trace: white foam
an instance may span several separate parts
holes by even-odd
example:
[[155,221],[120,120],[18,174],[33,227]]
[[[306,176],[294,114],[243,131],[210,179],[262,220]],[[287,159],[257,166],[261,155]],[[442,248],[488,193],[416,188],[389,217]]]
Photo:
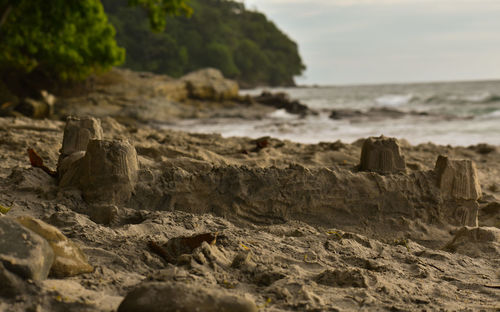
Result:
[[385,106],[394,107],[406,105],[406,104],[410,103],[414,96],[413,94],[399,95],[391,94],[387,94],[389,95],[384,95],[375,99],[375,101],[378,105]]

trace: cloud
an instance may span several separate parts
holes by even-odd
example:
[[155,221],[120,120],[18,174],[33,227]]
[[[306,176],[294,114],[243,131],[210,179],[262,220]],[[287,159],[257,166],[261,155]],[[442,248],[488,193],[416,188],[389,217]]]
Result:
[[469,79],[500,77],[499,57],[500,53],[500,42],[497,38],[500,27],[500,0],[245,0],[247,6],[262,11],[298,44],[303,59],[308,68],[303,83],[340,83]]

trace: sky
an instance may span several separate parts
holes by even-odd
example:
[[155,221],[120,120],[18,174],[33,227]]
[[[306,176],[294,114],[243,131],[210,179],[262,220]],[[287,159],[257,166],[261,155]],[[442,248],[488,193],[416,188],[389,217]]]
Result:
[[243,0],[247,7],[264,13],[285,33],[298,44],[300,53],[307,69],[303,76],[296,79],[298,84],[317,84],[324,85],[376,83],[500,79],[500,0]]

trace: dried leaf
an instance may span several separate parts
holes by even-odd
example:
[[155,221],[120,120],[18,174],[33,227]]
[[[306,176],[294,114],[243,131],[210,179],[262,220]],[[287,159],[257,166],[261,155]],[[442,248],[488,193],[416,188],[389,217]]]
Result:
[[42,158],[31,148],[29,148],[28,151],[28,153],[31,165],[34,167],[42,168],[44,166]]
[[48,174],[53,177],[57,177],[58,173],[57,172],[50,169],[44,165],[43,160],[36,152],[34,149],[30,148],[27,151],[32,167],[40,168]]

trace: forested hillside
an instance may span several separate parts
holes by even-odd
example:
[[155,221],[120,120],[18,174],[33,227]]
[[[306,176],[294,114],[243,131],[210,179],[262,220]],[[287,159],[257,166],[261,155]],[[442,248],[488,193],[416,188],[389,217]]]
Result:
[[195,13],[190,17],[181,16],[168,18],[165,30],[160,33],[151,33],[147,16],[143,10],[132,9],[122,0],[103,0],[102,2],[111,22],[116,28],[118,44],[126,49],[126,60],[124,66],[135,70],[156,72],[178,77],[188,72],[205,67],[214,67],[220,69],[226,77],[236,79],[244,86],[269,85],[294,85],[293,77],[301,74],[305,68],[299,55],[297,45],[261,13],[247,10],[242,3],[225,0],[191,0],[189,4]]

